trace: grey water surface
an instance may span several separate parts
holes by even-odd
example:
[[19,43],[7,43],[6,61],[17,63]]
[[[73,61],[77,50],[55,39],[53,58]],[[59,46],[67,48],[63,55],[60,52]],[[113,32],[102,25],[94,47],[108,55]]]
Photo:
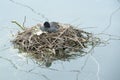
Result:
[[[120,1],[118,0],[13,0],[2,0],[0,3],[0,80],[120,80],[120,39],[120,27]],[[22,24],[25,16],[26,16],[26,19],[25,26],[30,27],[39,23],[43,22],[47,20],[52,21],[56,21],[58,22],[71,24],[85,30],[86,31],[91,32],[96,35],[95,36],[99,37],[104,41],[105,41],[110,38],[109,42],[105,42],[106,46],[100,45],[102,46],[95,47],[95,48],[92,52],[91,51],[92,55],[87,55],[83,57],[81,57],[68,61],[59,61],[53,62],[52,66],[49,68],[41,67],[34,63],[34,61],[27,57],[27,58],[20,54],[18,50],[13,48],[13,46],[10,41],[11,40],[13,39],[12,34],[14,34],[21,29],[16,25],[10,22],[13,20],[17,20],[16,21]],[[104,34],[98,35],[100,32],[104,31],[105,34]],[[115,36],[111,36],[105,35],[106,34],[114,35]],[[107,25],[108,26],[110,27],[106,29]],[[37,14],[40,13],[39,15]]]

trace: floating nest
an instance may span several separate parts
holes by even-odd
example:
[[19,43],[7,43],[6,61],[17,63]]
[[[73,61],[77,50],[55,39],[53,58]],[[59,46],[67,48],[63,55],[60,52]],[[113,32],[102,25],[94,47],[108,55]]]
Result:
[[83,56],[87,54],[86,48],[87,49],[91,46],[98,42],[98,38],[93,37],[92,33],[87,32],[80,29],[78,29],[74,28],[74,26],[67,24],[62,24],[58,23],[60,27],[58,31],[53,33],[43,32],[39,29],[40,25],[34,26],[30,28],[26,28],[22,31],[17,33],[15,38],[16,39],[12,40],[12,44],[13,43],[15,48],[17,48],[21,51],[26,53],[28,55],[34,59],[35,59],[36,62],[40,64],[44,64],[47,67],[51,66],[52,62],[57,60],[61,60],[63,61],[72,59],[77,57],[78,56]]

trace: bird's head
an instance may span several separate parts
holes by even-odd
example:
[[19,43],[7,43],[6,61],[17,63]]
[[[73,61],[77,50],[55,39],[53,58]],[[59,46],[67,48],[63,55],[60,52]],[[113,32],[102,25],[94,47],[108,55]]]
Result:
[[45,23],[44,21],[44,27],[46,28],[50,28],[50,23],[46,21]]

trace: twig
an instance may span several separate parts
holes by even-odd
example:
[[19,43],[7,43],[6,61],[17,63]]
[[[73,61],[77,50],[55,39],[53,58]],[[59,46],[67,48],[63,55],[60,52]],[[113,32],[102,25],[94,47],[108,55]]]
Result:
[[0,56],[0,58],[5,60],[11,63],[14,68],[17,69],[19,68],[12,62],[13,61],[7,58],[5,58]]
[[15,4],[19,5],[23,7],[25,7],[29,9],[34,13],[41,16],[43,18],[48,21],[50,21],[46,18],[48,17],[46,17],[42,14],[41,13],[37,13],[34,9],[27,5],[17,2],[13,0],[8,0]]
[[100,80],[99,74],[100,70],[100,66],[99,63],[96,58],[91,55],[89,56],[94,60],[97,65],[97,75],[96,73],[97,77],[97,80]]
[[120,6],[116,9],[114,9],[116,10],[112,12],[109,18],[109,24],[107,26],[101,33],[103,33],[110,27],[112,22],[111,23],[113,15],[120,10]]
[[26,16],[25,15],[23,23],[23,27],[25,27],[26,20]]
[[58,36],[59,37],[55,39],[52,43],[52,44],[55,43],[56,40],[60,37],[61,37],[62,33],[63,35],[64,33],[68,28],[64,28],[66,29]]
[[80,79],[79,78],[78,79],[79,75],[85,67],[87,63],[89,56],[87,56],[87,58],[84,63],[80,70],[80,72],[79,70],[76,76],[76,80]]
[[40,72],[38,73],[34,72],[27,70],[29,71],[23,70],[20,69],[20,71],[22,71],[28,73],[34,74],[40,76],[41,76],[47,80],[52,80],[50,79],[45,75]]
[[25,30],[25,27],[21,25],[16,21],[11,21],[11,22],[16,24],[17,25],[23,30]]
[[82,44],[78,39],[77,35],[76,35],[75,31],[73,31],[75,35],[73,36],[75,36],[75,40],[80,44],[82,48],[85,48]]

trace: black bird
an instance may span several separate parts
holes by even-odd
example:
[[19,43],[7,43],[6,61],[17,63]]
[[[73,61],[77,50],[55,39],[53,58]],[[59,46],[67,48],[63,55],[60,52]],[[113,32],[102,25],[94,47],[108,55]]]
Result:
[[50,23],[46,21],[47,22],[44,22],[43,26],[42,26],[39,28],[43,31],[50,32],[57,32],[59,30],[59,26],[57,22],[50,22]]

